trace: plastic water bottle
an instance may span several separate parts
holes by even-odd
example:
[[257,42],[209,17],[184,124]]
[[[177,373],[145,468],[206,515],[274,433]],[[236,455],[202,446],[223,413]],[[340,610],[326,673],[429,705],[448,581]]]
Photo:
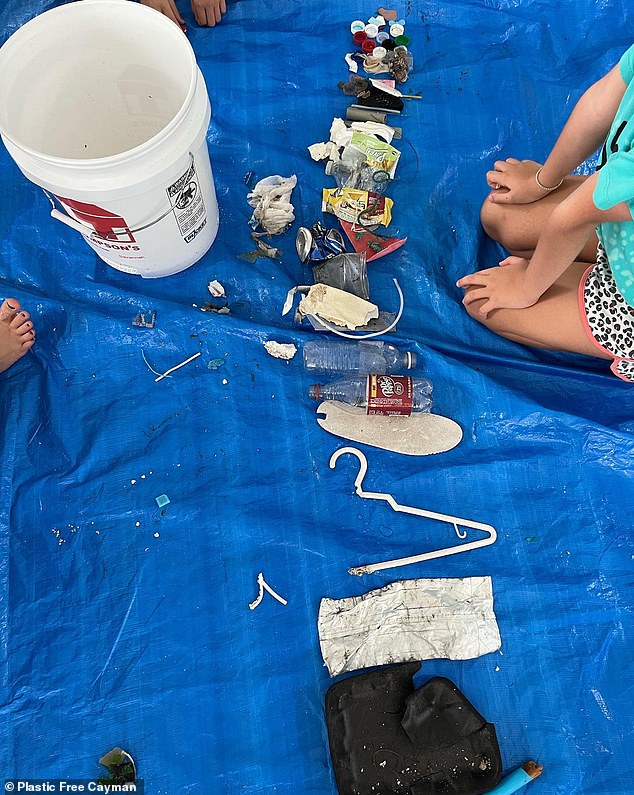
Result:
[[307,370],[339,373],[382,374],[414,369],[417,362],[416,353],[409,351],[400,352],[394,345],[381,341],[342,342],[329,340],[316,340],[305,343],[303,350],[304,365]]
[[414,412],[430,412],[431,406],[432,383],[428,379],[386,374],[370,374],[366,376],[359,375],[346,377],[327,384],[312,384],[309,389],[309,397],[314,400],[335,400],[359,407],[364,407],[368,415],[408,415]]

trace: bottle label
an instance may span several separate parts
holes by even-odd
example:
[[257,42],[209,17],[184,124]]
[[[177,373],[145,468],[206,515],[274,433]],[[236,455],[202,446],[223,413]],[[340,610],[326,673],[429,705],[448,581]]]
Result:
[[411,415],[413,404],[413,378],[409,376],[377,375],[368,375],[367,415],[398,415],[407,416]]

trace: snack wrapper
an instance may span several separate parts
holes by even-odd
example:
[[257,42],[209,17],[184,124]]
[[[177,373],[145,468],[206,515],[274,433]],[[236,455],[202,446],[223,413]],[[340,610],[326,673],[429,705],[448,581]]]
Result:
[[370,207],[369,211],[365,213],[359,222],[365,226],[380,224],[387,227],[391,220],[391,211],[394,203],[390,198],[376,193],[362,190],[345,188],[322,189],[322,211],[333,214],[342,220],[354,223],[358,221],[359,215]]

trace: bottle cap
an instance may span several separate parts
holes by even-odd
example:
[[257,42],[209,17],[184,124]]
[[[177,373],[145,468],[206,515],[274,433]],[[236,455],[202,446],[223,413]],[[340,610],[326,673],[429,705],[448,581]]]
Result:
[[359,31],[363,31],[365,28],[365,23],[360,20],[354,20],[350,25],[350,30],[352,34]]
[[381,42],[383,47],[387,50],[390,51],[394,50],[396,46],[396,45],[393,39],[387,38]]
[[366,53],[371,53],[375,49],[376,45],[372,39],[368,38],[368,39],[364,40],[362,44],[362,50]]
[[[378,35],[379,31],[378,27],[374,24],[367,24],[365,27],[365,32],[369,38],[374,38]],[[401,33],[404,31],[400,31]]]
[[353,40],[356,45],[361,45],[367,39],[367,35],[364,30],[360,31],[356,31],[353,35]]
[[415,369],[417,365],[417,358],[416,353],[408,351],[406,353],[406,359],[405,368],[409,370],[411,369]]
[[309,386],[309,399],[316,400],[320,399],[320,384],[314,384]]
[[376,25],[379,29],[384,26],[385,26],[386,22],[385,18],[381,15],[377,13],[377,16],[368,18],[368,23]]
[[394,52],[398,55],[405,56],[408,54],[408,50],[406,46],[404,45],[400,45],[396,47],[395,48]]
[[385,48],[380,46],[376,46],[373,51],[373,56],[380,61],[386,56],[387,52]]
[[395,38],[403,34],[404,32],[404,25],[397,23],[395,23],[390,26],[390,35]]
[[385,31],[381,31],[377,34],[376,39],[377,43],[381,44],[386,40],[389,38],[389,34]]
[[409,37],[405,35],[400,35],[396,37],[395,41],[397,45],[401,46],[405,46],[409,45],[410,41]]

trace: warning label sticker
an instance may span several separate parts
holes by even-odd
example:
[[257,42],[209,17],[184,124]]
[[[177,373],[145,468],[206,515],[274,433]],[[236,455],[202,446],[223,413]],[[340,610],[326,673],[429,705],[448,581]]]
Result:
[[181,234],[186,243],[191,242],[206,224],[206,211],[193,161],[191,166],[177,181],[167,188],[167,192]]

